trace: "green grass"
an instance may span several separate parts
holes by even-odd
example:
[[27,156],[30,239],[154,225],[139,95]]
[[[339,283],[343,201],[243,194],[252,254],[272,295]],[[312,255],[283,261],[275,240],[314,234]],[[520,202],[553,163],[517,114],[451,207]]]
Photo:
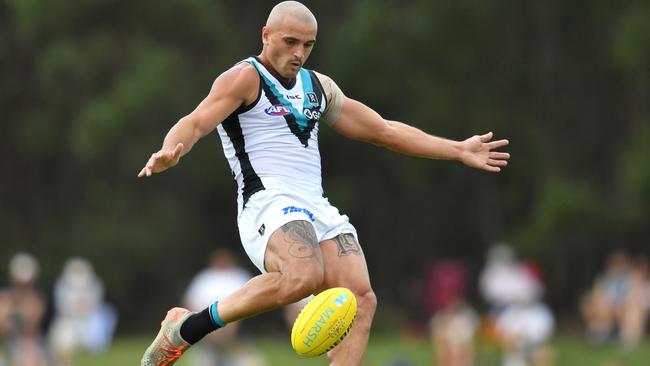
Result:
[[[557,354],[557,361],[556,366],[646,366],[650,364],[650,343],[644,343],[636,350],[632,352],[625,352],[614,346],[595,348],[588,347],[581,338],[564,335],[555,338],[552,344]],[[427,339],[405,339],[398,336],[384,335],[372,335],[367,352],[364,365],[369,366],[382,366],[393,360],[404,360],[418,366],[433,365],[432,354]],[[148,344],[149,339],[141,338],[118,338],[107,353],[98,356],[88,355],[78,355],[75,365],[95,366],[137,365],[141,354]],[[260,350],[269,365],[290,366],[308,366],[327,365],[327,360],[324,356],[312,359],[301,358],[294,354],[291,348],[288,337],[279,336],[253,339],[248,341]],[[483,347],[479,350],[479,360],[476,366],[500,366],[497,350]],[[190,366],[186,359],[182,359],[175,365],[180,366]]]

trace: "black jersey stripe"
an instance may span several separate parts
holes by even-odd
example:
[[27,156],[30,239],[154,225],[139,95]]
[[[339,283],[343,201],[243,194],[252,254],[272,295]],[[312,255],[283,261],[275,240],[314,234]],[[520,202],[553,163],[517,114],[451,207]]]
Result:
[[[316,121],[309,120],[307,127],[302,131],[299,126],[293,113],[290,113],[283,116],[290,130],[299,140],[304,147],[308,147],[309,138],[314,127]],[[264,79],[262,87],[266,97],[271,103],[273,105],[283,104],[279,99],[279,97],[273,92]]]
[[324,100],[325,104],[325,106],[322,110],[327,110],[327,98],[322,98],[325,94],[324,88],[323,87],[320,81],[314,71],[310,70],[309,69],[309,74],[312,82],[313,90],[320,104],[320,101]]
[[232,143],[235,150],[235,154],[239,161],[243,177],[243,189],[242,187],[243,203],[244,207],[251,196],[257,192],[265,189],[264,185],[252,166],[248,154],[245,149],[245,142],[239,119],[240,109],[234,112],[222,122],[222,125],[229,138]]

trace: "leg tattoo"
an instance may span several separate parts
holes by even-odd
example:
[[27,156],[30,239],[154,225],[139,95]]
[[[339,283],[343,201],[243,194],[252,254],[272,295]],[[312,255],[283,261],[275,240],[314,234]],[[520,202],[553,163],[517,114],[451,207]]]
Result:
[[284,234],[284,239],[290,244],[289,251],[290,255],[297,258],[318,258],[320,260],[318,249],[318,243],[313,226],[305,221],[292,221],[282,226],[281,228]]
[[338,235],[335,239],[338,248],[339,256],[346,256],[350,254],[353,254],[358,256],[362,254],[360,247],[355,238],[352,234],[347,233],[345,234]]

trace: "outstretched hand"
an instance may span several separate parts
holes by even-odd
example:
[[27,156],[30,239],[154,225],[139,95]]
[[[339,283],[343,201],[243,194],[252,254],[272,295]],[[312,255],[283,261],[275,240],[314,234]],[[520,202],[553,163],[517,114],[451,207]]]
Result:
[[183,143],[178,143],[173,150],[161,150],[153,154],[148,161],[145,166],[138,175],[138,177],[150,176],[154,173],[158,173],[176,165],[179,160],[184,147]]
[[492,151],[495,149],[508,145],[509,141],[505,139],[494,141],[490,141],[493,136],[492,132],[482,135],[476,135],[463,141],[463,150],[459,160],[467,166],[492,172],[499,172],[501,168],[507,165],[510,154],[503,152]]

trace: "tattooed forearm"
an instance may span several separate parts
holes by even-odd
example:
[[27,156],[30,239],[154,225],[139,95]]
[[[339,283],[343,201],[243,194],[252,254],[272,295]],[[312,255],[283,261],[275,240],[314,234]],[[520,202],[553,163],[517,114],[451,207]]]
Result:
[[284,239],[289,245],[289,253],[296,258],[318,258],[320,262],[320,253],[318,249],[318,241],[313,226],[305,221],[292,221],[282,226],[281,228],[284,234]]
[[335,239],[338,248],[339,256],[346,256],[351,254],[358,255],[362,254],[360,247],[355,238],[352,234],[347,233],[345,234],[338,235]]

